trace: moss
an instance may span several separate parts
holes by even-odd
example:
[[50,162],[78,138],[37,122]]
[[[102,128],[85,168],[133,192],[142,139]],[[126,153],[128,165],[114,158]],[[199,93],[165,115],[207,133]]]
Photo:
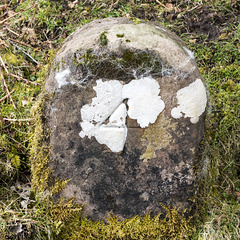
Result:
[[51,171],[48,167],[49,157],[51,148],[47,145],[46,140],[48,139],[50,132],[49,134],[48,130],[44,127],[43,122],[42,110],[43,106],[43,99],[42,99],[37,102],[37,103],[32,109],[32,116],[34,116],[34,129],[32,139],[30,143],[30,157],[32,177],[32,188],[38,192],[42,192],[48,188],[48,181]]
[[139,24],[143,22],[144,21],[136,17],[130,17],[130,20],[133,21],[134,25],[135,25]]
[[[33,124],[31,130],[29,133],[30,137],[29,148],[29,158],[31,167],[32,179],[32,188],[36,193],[41,195],[44,191],[48,190],[51,196],[56,194],[61,191],[68,181],[62,181],[58,179],[51,179],[51,173],[52,171],[49,166],[49,163],[51,147],[49,144],[50,131],[47,126],[46,119],[44,114],[44,110],[46,103],[52,99],[54,95],[46,94],[42,93],[39,98],[31,109],[31,115],[33,119]],[[40,82],[44,82],[49,73],[49,68],[54,58],[54,52],[49,53],[49,64],[43,66],[41,71],[39,71],[37,76]]]
[[102,47],[106,46],[108,43],[107,35],[105,34],[108,32],[104,31],[106,32],[101,33],[99,37],[99,45]]
[[34,118],[34,127],[30,143],[30,156],[32,179],[32,187],[35,192],[36,193],[41,195],[46,189],[52,197],[53,196],[60,192],[64,187],[67,184],[68,180],[63,181],[58,179],[52,179],[51,175],[52,171],[50,167],[49,168],[49,163],[51,147],[49,144],[49,140],[50,132],[46,124],[45,119],[44,112],[43,114],[44,108],[44,104],[50,100],[52,96],[46,95],[41,97],[41,98],[32,109],[32,115]]
[[86,218],[82,218],[74,219],[71,224],[68,225],[68,231],[64,231],[59,235],[60,239],[67,239],[71,240],[86,239],[92,240],[96,239],[137,239],[135,240],[142,239],[176,239],[180,240],[183,239],[187,239],[193,233],[194,229],[190,224],[190,219],[186,220],[184,214],[179,213],[178,208],[171,209],[162,205],[166,212],[166,217],[162,218],[161,214],[151,218],[148,213],[144,218],[137,216],[127,219],[120,221],[114,216],[109,216],[107,224],[102,221],[98,221],[94,222]]
[[116,79],[126,81],[126,82],[133,79],[149,75],[156,76],[162,76],[162,67],[169,69],[169,72],[166,74],[171,74],[172,70],[169,66],[165,66],[157,53],[153,51],[142,50],[136,49],[122,49],[122,53],[110,52],[106,50],[94,51],[91,48],[86,50],[77,52],[74,56],[74,62],[77,67],[83,76],[83,79],[87,82],[93,79],[103,78],[108,79]]
[[115,35],[119,38],[123,38],[124,36],[124,34],[117,34]]
[[22,61],[23,62],[22,58],[19,56],[14,55],[16,54],[11,53],[7,53],[3,55],[3,60],[4,60],[8,63],[6,64],[11,64],[15,66],[19,65],[19,63],[20,65]]
[[164,111],[158,116],[158,117],[155,123],[150,125],[149,126],[145,131],[142,137],[141,142],[146,146],[146,150],[144,154],[139,158],[145,162],[149,159],[156,157],[155,151],[165,148],[171,143],[173,143],[172,137],[168,130],[173,131],[174,131],[176,126],[176,123],[171,123],[172,119],[168,117],[166,117]]

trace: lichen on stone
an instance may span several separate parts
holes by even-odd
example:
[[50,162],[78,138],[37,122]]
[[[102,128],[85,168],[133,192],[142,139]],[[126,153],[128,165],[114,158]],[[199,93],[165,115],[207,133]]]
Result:
[[[82,130],[79,135],[82,138],[86,136],[90,139],[93,135],[100,144],[105,144],[114,152],[118,152],[122,151],[126,139],[127,131],[125,124],[126,110],[121,108],[120,111],[121,116],[115,116],[120,114],[117,110],[123,101],[122,96],[122,84],[116,80],[111,80],[104,83],[101,79],[97,81],[97,86],[93,88],[96,92],[96,97],[93,99],[91,104],[84,105],[81,110],[81,114],[82,120],[81,124]],[[123,126],[119,126],[120,122],[120,118],[116,123],[113,122],[119,118],[123,117],[122,122]],[[111,118],[109,123],[105,124],[109,117]]]
[[65,68],[67,69],[60,71],[55,74],[55,78],[58,84],[58,88],[62,88],[61,87],[68,84],[70,82],[66,81],[69,76],[71,73],[69,68]]
[[146,148],[145,152],[141,155],[140,159],[142,159],[144,163],[145,162],[156,157],[155,151],[156,153],[156,151],[167,147],[169,144],[174,143],[174,141],[171,134],[169,131],[170,128],[173,132],[174,131],[176,127],[176,123],[172,123],[172,119],[166,116],[164,110],[158,117],[155,123],[154,124],[150,124],[148,128],[146,128],[142,137],[141,141]]

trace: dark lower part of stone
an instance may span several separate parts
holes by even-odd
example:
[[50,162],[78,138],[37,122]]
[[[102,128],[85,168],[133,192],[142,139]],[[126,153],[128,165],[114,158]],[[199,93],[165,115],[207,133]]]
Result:
[[[121,218],[127,218],[137,215],[143,216],[149,212],[153,215],[159,214],[163,210],[160,203],[169,206],[178,206],[182,209],[189,208],[192,204],[191,200],[196,190],[193,169],[193,163],[188,159],[193,159],[193,155],[189,149],[189,145],[184,149],[177,149],[159,150],[158,155],[163,157],[157,157],[144,162],[141,158],[144,149],[140,147],[138,148],[132,146],[133,141],[136,146],[140,146],[139,133],[136,133],[143,130],[139,128],[132,129],[135,134],[131,134],[131,129],[129,129],[129,136],[136,135],[135,139],[127,139],[124,150],[121,154],[111,152],[105,145],[101,145],[96,141],[94,137],[81,139],[79,135],[81,128],[79,124],[74,121],[64,121],[67,117],[58,115],[59,124],[51,136],[53,146],[52,151],[53,160],[50,165],[53,170],[53,176],[62,179],[70,179],[69,184],[77,189],[69,195],[63,191],[62,196],[67,198],[71,197],[75,197],[77,203],[84,204],[84,210],[88,216],[95,220],[98,219],[106,219],[109,213],[119,216]],[[67,134],[59,134],[59,129]],[[180,139],[179,142],[189,141]],[[182,164],[178,169],[175,169]]]
[[[193,186],[193,181],[187,182],[184,178],[189,175],[189,168],[183,168],[181,173],[174,173],[171,177],[171,179],[167,179],[165,175],[165,166],[161,166],[161,159],[154,160],[151,164],[143,164],[140,158],[141,152],[137,149],[134,150],[124,149],[123,153],[119,155],[106,151],[105,147],[94,148],[93,140],[85,139],[84,141],[73,144],[73,141],[69,141],[69,144],[66,149],[76,149],[75,154],[70,158],[65,157],[60,148],[55,147],[53,150],[55,154],[58,153],[59,157],[64,157],[68,163],[61,163],[61,161],[55,161],[52,167],[54,171],[53,175],[63,179],[67,178],[71,179],[70,184],[77,186],[82,191],[74,193],[77,201],[81,204],[81,199],[85,199],[84,195],[88,195],[90,200],[84,207],[88,209],[89,205],[94,207],[90,212],[87,210],[89,216],[94,220],[99,219],[99,216],[107,216],[108,212],[124,218],[128,218],[137,215],[143,216],[149,212],[153,215],[159,214],[162,210],[160,203],[170,206],[176,206],[176,204],[183,209],[188,208],[192,204],[190,200],[193,196],[195,190]],[[173,154],[169,154],[169,158],[170,162],[177,162],[178,158]],[[65,165],[73,165],[68,170]]]

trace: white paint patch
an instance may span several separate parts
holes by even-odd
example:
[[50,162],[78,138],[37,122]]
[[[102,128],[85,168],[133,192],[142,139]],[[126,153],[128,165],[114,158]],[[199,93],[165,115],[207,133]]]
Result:
[[93,88],[96,92],[96,97],[92,99],[92,103],[91,104],[87,104],[82,107],[81,112],[82,120],[84,121],[88,121],[93,123],[95,122],[101,124],[105,121],[107,120],[107,119],[123,101],[122,96],[122,85],[119,81],[115,80],[111,80],[103,83],[101,79],[96,81],[97,85]]
[[126,105],[123,103],[120,104],[120,105],[113,113],[110,117],[109,120],[109,126],[111,126],[124,127],[126,122],[127,112]]
[[[158,95],[160,92],[160,87],[157,81],[151,77],[146,77],[138,80],[132,80],[129,84],[123,85],[118,80],[112,80],[104,82],[101,79],[96,81],[97,85],[94,89],[96,92],[96,97],[92,99],[92,103],[84,105],[81,110],[81,114],[82,120],[81,124],[82,130],[79,134],[81,138],[87,136],[88,138],[95,137],[100,144],[105,144],[114,152],[120,152],[123,150],[127,135],[126,118],[128,113],[132,119],[136,119],[139,124],[143,128],[156,121],[157,117],[164,108],[165,104]],[[125,104],[123,103],[124,99],[128,99],[127,103],[129,107],[128,112]]]
[[187,53],[191,59],[195,59],[194,54],[193,52],[186,47],[183,47],[184,49]]
[[110,148],[112,152],[120,152],[123,150],[127,135],[127,127],[110,127],[107,125],[101,125],[96,132],[95,137],[97,141],[101,144],[105,144],[106,145]]
[[[96,97],[92,99],[92,103],[83,106],[81,110],[81,114],[82,120],[81,124],[82,130],[79,134],[82,138],[86,136],[90,139],[93,135],[100,144],[105,144],[114,152],[118,152],[122,151],[126,139],[127,131],[125,126],[126,112],[126,106],[122,107],[122,85],[119,81],[113,80],[108,81],[103,83],[101,79],[97,81],[97,86],[93,88],[96,92]],[[110,117],[108,125],[103,123]]]
[[100,125],[96,132],[95,137],[97,141],[101,144],[105,144],[114,152],[119,152],[123,150],[127,135],[127,129],[126,124],[125,126],[127,113],[126,105],[122,103],[113,113],[110,117],[109,119],[109,123]]
[[172,109],[171,114],[173,118],[177,119],[183,117],[183,113],[185,118],[190,116],[190,122],[194,124],[198,122],[199,118],[199,117],[205,110],[207,102],[207,99],[206,90],[201,80],[202,79],[198,79],[192,83],[188,86],[179,90],[176,95],[178,103],[178,106]]
[[60,88],[65,85],[69,84],[70,83],[66,81],[70,74],[71,73],[69,68],[66,69],[55,74],[55,78],[58,84],[59,89]]
[[157,81],[151,77],[145,77],[138,80],[133,80],[128,84],[123,86],[123,90],[122,95],[124,99],[128,99],[127,103],[129,107],[128,114],[131,119],[136,119],[140,126],[143,128],[148,127],[149,123],[153,123],[156,121],[157,117],[163,110],[165,106],[164,102],[162,101],[160,96],[158,96],[160,92],[160,87]]

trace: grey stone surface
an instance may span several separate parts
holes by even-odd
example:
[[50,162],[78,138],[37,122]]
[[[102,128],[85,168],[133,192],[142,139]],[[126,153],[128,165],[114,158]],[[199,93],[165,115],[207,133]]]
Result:
[[66,187],[60,195],[66,198],[74,197],[77,203],[84,204],[84,215],[97,219],[105,219],[110,212],[121,218],[125,218],[137,215],[143,215],[149,212],[156,214],[161,211],[160,203],[172,206],[178,206],[182,209],[188,208],[192,205],[190,199],[195,195],[197,181],[194,171],[199,144],[203,135],[204,115],[206,104],[206,93],[192,53],[177,36],[161,26],[154,23],[144,23],[134,24],[126,18],[97,20],[90,23],[77,30],[66,40],[53,61],[51,71],[45,85],[45,91],[53,95],[52,101],[45,102],[47,123],[52,133],[49,142],[52,146],[50,161],[50,166],[53,170],[53,177],[70,180]]

